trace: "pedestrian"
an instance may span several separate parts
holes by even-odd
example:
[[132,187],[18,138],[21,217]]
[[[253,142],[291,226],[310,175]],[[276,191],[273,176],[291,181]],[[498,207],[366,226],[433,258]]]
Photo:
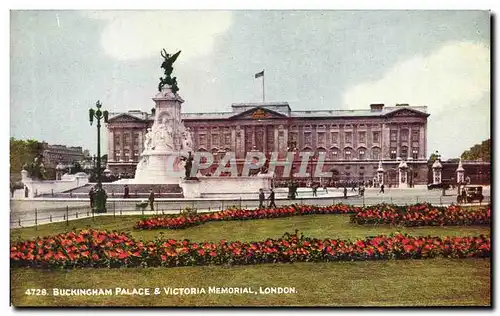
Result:
[[263,209],[264,207],[264,205],[265,197],[264,192],[262,188],[260,189],[259,190],[259,209]]
[[317,197],[317,189],[318,187],[315,183],[314,185],[313,183],[312,188],[313,197]]
[[94,187],[92,187],[89,192],[90,206],[93,211],[94,205],[95,190]]
[[325,191],[327,195],[328,194],[328,190],[326,182],[323,187],[324,193]]
[[384,184],[382,184],[380,185],[380,189],[379,193],[385,193],[384,190]]
[[352,190],[350,191],[356,191],[356,185],[354,182],[352,185]]
[[11,184],[10,186],[11,198],[15,197],[14,196],[15,188],[15,186]]
[[153,190],[154,189],[150,189],[149,198],[150,208],[153,213],[154,210],[154,204],[155,196]]
[[129,198],[129,189],[128,185],[125,185],[124,188],[124,198]]
[[25,186],[25,191],[24,189],[25,193],[24,191],[25,195],[25,198],[28,198],[29,194],[29,190],[27,186]]
[[348,187],[344,186],[343,195],[344,193],[344,197],[346,200],[347,196],[347,188]]
[[272,188],[271,187],[271,192],[268,198],[270,202],[269,201],[269,205],[270,209],[272,207],[276,208],[277,207],[275,203],[275,194]]

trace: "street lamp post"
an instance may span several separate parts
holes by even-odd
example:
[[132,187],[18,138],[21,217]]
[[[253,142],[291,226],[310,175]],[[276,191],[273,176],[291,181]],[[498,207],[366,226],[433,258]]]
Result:
[[94,201],[94,211],[98,213],[102,213],[106,212],[106,200],[107,196],[106,193],[102,187],[101,178],[101,164],[100,141],[100,137],[101,119],[103,119],[106,124],[108,121],[108,111],[101,111],[102,103],[98,100],[96,103],[97,110],[89,109],[89,115],[90,125],[92,125],[94,118],[97,120],[97,188],[95,192]]

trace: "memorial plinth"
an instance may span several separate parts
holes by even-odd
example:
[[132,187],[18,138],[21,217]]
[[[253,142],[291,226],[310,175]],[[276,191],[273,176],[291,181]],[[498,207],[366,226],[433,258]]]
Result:
[[189,151],[191,151],[191,138],[190,131],[186,129],[181,120],[181,105],[184,101],[177,93],[173,93],[170,86],[163,86],[161,91],[152,99],[156,102],[154,122],[145,137],[145,147],[137,167],[135,178],[129,183],[138,184],[179,184],[184,172],[181,162],[181,158]]

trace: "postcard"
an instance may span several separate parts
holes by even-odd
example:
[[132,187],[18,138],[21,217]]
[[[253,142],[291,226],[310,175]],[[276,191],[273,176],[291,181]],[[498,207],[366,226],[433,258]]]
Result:
[[328,10],[318,11],[116,11],[12,10],[10,17],[10,114],[10,300],[13,307],[423,307],[491,307],[491,120],[490,53],[491,11],[426,11]]

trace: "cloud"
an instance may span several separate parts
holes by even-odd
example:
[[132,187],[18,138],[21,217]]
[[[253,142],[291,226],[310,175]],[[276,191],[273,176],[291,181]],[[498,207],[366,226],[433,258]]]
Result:
[[[464,123],[463,116],[459,113],[467,113],[467,128],[481,123],[481,128],[472,129],[467,131],[471,146],[489,137],[489,126],[485,130],[484,122],[489,121],[490,111],[490,105],[488,96],[490,92],[490,47],[484,43],[470,42],[449,42],[428,55],[415,57],[395,65],[378,80],[374,82],[363,83],[348,89],[344,95],[344,103],[347,108],[365,108],[372,103],[383,103],[387,105],[394,105],[398,103],[407,103],[411,105],[427,105],[430,114],[429,121],[429,151],[434,150],[430,146],[442,147],[444,151],[455,154],[463,149],[452,149],[458,144],[454,142],[441,141],[439,134],[448,131],[463,131]],[[454,115],[462,119],[453,120]]]
[[171,53],[178,50],[182,50],[182,61],[195,57],[203,56],[211,53],[214,45],[215,36],[224,32],[230,27],[232,18],[231,12],[215,11],[97,11],[93,12],[84,12],[85,16],[106,21],[106,25],[101,35],[101,43],[106,54],[120,60],[129,60],[145,58],[159,54],[160,50],[164,48]]

